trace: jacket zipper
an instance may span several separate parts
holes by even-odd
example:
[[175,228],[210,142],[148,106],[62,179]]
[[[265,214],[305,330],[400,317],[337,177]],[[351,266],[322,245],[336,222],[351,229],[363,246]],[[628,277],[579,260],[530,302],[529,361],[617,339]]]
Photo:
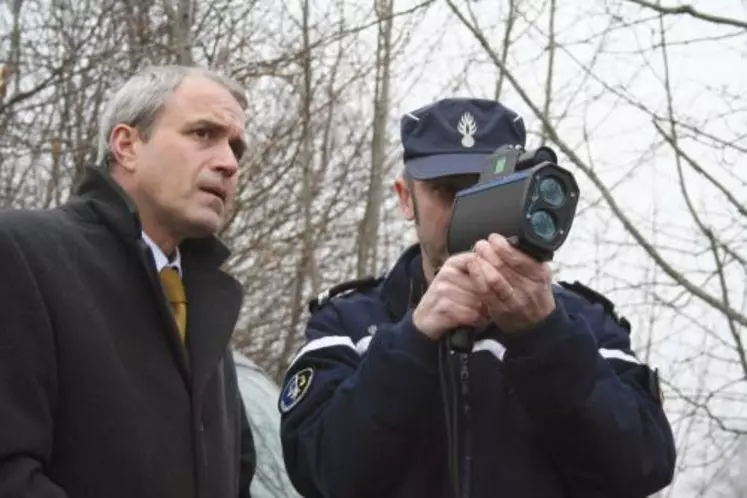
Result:
[[462,424],[463,434],[462,476],[460,480],[462,485],[461,494],[461,498],[469,498],[471,488],[470,484],[471,480],[472,449],[471,426],[471,408],[469,400],[469,355],[466,353],[460,353],[460,371],[461,389],[460,387],[463,422]]

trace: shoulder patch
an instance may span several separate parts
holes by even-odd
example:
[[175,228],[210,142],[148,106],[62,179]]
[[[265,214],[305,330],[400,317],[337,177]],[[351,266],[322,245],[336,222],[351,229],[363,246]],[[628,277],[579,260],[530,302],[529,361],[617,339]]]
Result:
[[308,391],[314,376],[313,368],[307,367],[295,373],[286,383],[280,395],[279,403],[279,407],[282,413],[286,413],[298,404]]
[[624,328],[627,332],[631,332],[631,326],[629,322],[625,317],[618,315],[614,305],[610,300],[598,292],[582,284],[578,281],[571,283],[563,281],[558,282],[560,286],[583,297],[588,301],[594,304],[601,304],[606,314],[610,316],[617,324]]
[[378,277],[368,276],[363,278],[351,280],[336,285],[322,292],[313,298],[308,303],[308,310],[312,313],[327,304],[334,297],[347,292],[356,291],[360,291],[374,287],[382,281],[385,277]]

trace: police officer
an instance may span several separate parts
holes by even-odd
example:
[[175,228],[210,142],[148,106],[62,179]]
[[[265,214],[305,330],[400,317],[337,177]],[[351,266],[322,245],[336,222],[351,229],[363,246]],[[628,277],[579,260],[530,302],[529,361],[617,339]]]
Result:
[[[488,156],[502,144],[525,145],[526,136],[522,118],[498,102],[476,99],[445,99],[404,115],[400,124],[406,170],[394,183],[403,214],[415,223],[419,243],[407,249],[385,277],[344,283],[314,300],[306,332],[307,342],[291,363],[279,401],[284,459],[293,484],[307,498],[422,497],[542,497],[646,497],[671,483],[676,455],[670,426],[662,408],[657,375],[631,351],[628,321],[615,315],[614,306],[604,297],[578,283],[553,286],[547,265],[529,258],[497,234],[479,242],[472,252],[450,255],[446,251],[446,229],[455,192],[475,182]],[[444,336],[465,325],[481,331],[467,353],[444,352]]]

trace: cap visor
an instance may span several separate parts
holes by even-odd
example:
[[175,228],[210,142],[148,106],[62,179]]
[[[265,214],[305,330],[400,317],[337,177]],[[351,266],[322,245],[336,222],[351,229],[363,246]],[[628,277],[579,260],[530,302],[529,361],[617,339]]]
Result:
[[427,156],[413,159],[406,162],[406,170],[411,177],[416,180],[429,180],[441,177],[448,176],[466,174],[480,174],[485,168],[491,155],[489,154],[480,154],[458,153],[456,154],[448,154]]

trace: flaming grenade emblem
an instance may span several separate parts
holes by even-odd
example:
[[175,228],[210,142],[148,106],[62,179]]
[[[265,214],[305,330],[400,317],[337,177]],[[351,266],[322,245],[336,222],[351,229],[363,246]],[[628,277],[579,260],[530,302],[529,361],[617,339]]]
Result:
[[472,114],[466,111],[461,117],[456,130],[462,135],[461,145],[466,148],[472,148],[475,144],[474,135],[478,129],[474,118]]

